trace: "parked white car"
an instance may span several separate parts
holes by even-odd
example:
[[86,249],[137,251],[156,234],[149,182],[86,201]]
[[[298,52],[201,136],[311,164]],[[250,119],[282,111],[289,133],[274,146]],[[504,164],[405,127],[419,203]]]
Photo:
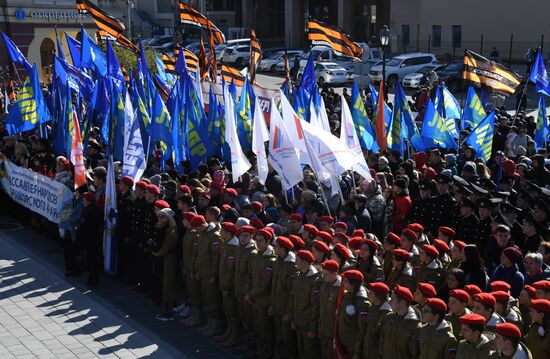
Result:
[[[430,64],[435,64],[437,60],[434,54],[428,53],[409,53],[393,57],[393,58],[386,60],[386,76],[385,80],[388,86],[392,87],[399,81],[409,74],[418,71],[423,67]],[[378,64],[370,69],[369,74],[370,81],[375,82],[380,82],[382,79],[382,64]]]
[[[314,68],[315,76],[320,87],[325,84],[343,84],[350,80],[346,69],[338,64],[333,62],[317,62]],[[298,78],[301,80],[303,73],[304,68],[301,68],[298,74]]]
[[234,64],[238,67],[249,62],[250,56],[250,46],[239,46],[235,47],[226,47],[223,54],[222,59],[223,63]]
[[[281,71],[284,71],[284,61],[285,51],[278,51],[266,58],[261,60],[259,67],[259,70],[264,71],[275,72],[278,63],[281,62],[283,66]],[[293,50],[291,51],[287,51],[289,62],[293,61],[296,56],[301,58],[304,54],[304,52],[300,50]]]
[[416,72],[408,74],[403,78],[401,83],[403,87],[414,88],[420,88],[424,84],[427,74],[432,71],[436,71],[445,65],[439,64],[431,64],[423,67]]

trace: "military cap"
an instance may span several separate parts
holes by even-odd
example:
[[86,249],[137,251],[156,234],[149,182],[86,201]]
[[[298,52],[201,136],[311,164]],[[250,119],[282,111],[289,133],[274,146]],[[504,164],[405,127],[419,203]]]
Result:
[[508,302],[510,299],[510,295],[508,292],[499,290],[500,291],[494,291],[490,293],[495,299],[496,301],[503,302]]
[[460,301],[464,303],[468,303],[470,299],[470,295],[464,290],[460,289],[454,289],[449,292],[449,297],[453,297]]
[[313,242],[313,247],[322,252],[326,255],[329,255],[331,251],[331,250],[328,245],[324,242],[319,240],[317,240]]
[[437,293],[435,288],[432,284],[423,282],[422,282],[418,284],[417,288],[420,293],[425,297],[430,298],[435,297]]
[[395,245],[400,245],[400,237],[396,234],[392,232],[389,232],[387,236],[386,235],[386,240],[391,243]]
[[441,226],[438,228],[438,232],[442,233],[448,236],[453,236],[453,238],[456,234],[456,231],[452,228],[445,226]]
[[409,257],[409,252],[403,249],[399,248],[392,250],[392,255],[393,253],[394,258],[407,261],[409,260],[410,256]]
[[414,299],[414,297],[410,290],[406,287],[398,285],[397,284],[394,290],[394,294],[398,295],[400,297],[410,303],[412,303]]
[[331,272],[337,272],[339,269],[339,264],[334,260],[327,260],[320,264],[322,268]]
[[334,246],[333,250],[334,252],[339,254],[342,257],[346,259],[352,258],[351,257],[352,255],[348,248],[341,244],[342,243],[338,243]]
[[237,231],[235,224],[231,222],[222,222],[221,224],[221,228],[226,231],[232,234],[235,234]]
[[296,249],[303,248],[305,245],[305,243],[301,237],[296,235],[288,235],[289,239],[293,242],[294,246]]
[[484,317],[478,314],[472,313],[471,314],[467,314],[460,317],[459,320],[461,324],[473,326],[484,326],[486,321]]
[[163,200],[157,200],[154,202],[154,206],[157,208],[163,209],[164,208],[170,208],[170,207],[169,203]]
[[522,336],[520,329],[515,325],[511,323],[505,322],[507,323],[501,323],[496,325],[496,333],[497,333],[503,336],[511,338],[521,338]]
[[302,227],[304,227],[304,231],[306,231],[314,235],[317,235],[319,231],[314,225],[310,224],[306,224]]
[[427,244],[429,245],[424,245],[421,250],[422,250],[428,255],[434,258],[438,258],[439,256],[439,252],[435,246],[431,245]]
[[494,208],[494,204],[489,199],[483,198],[479,198],[476,203],[479,209],[480,208],[485,208],[490,209]]
[[314,261],[314,257],[312,253],[310,251],[306,250],[299,250],[296,255],[297,255],[297,257],[309,263],[311,263]]
[[474,295],[474,301],[488,305],[493,306],[496,304],[496,300],[494,296],[490,293],[483,293],[483,292]]
[[533,299],[531,302],[531,308],[534,309],[539,312],[546,313],[550,313],[550,301],[545,299]]
[[390,288],[383,282],[372,282],[368,284],[368,288],[374,292],[376,293],[387,294],[390,292]]
[[494,281],[490,283],[490,287],[492,291],[503,291],[508,292],[511,288],[510,284],[506,283],[508,282],[500,281]]
[[446,313],[447,309],[447,307],[446,303],[442,300],[438,298],[428,298],[425,304],[429,306],[433,310],[444,313]]

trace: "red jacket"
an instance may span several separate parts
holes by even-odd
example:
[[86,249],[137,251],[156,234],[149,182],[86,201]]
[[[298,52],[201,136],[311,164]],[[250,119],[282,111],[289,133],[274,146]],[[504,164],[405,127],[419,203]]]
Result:
[[410,211],[412,204],[411,198],[407,195],[399,195],[393,197],[394,205],[394,212],[392,218],[392,222],[393,232],[400,233],[401,229],[405,227],[406,225],[405,221]]

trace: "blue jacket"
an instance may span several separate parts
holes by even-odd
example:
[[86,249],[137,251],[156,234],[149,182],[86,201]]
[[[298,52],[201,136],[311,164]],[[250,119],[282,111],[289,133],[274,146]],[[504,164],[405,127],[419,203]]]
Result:
[[496,281],[503,281],[511,285],[511,297],[518,298],[521,291],[524,286],[525,278],[523,274],[518,269],[516,264],[510,267],[505,267],[501,264],[502,265],[497,266],[493,273],[491,277],[491,282]]

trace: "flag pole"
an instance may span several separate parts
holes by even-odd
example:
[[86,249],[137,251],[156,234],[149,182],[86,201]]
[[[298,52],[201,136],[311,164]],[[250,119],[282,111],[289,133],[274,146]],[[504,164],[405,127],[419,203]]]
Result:
[[148,140],[148,144],[146,152],[146,158],[145,156],[146,162],[147,162],[149,155],[150,148],[151,142],[151,136],[149,136]]
[[17,68],[16,68],[14,63],[12,61],[12,64],[14,71],[16,74],[20,85],[22,86],[23,82],[22,82],[19,74]]
[[513,121],[511,126],[514,126],[516,121],[519,110],[523,99],[526,95],[527,88],[529,83],[529,79],[528,78],[523,89],[522,94],[520,98],[520,100],[516,108],[516,110],[515,114],[513,118]]

